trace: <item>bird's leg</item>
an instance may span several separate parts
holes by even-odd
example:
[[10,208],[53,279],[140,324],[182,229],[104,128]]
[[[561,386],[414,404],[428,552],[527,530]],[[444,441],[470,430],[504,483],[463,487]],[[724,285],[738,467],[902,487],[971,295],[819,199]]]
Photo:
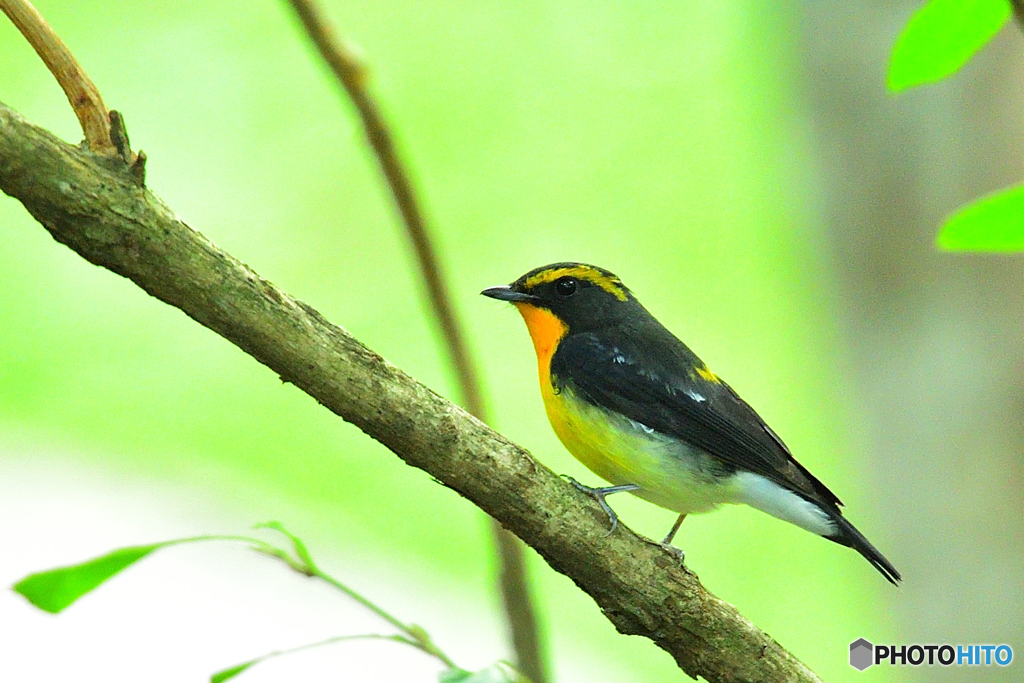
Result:
[[669,532],[662,542],[662,545],[670,546],[673,539],[680,527],[686,516],[686,514],[680,514]]
[[634,484],[629,484],[594,488],[586,486],[580,483],[572,477],[567,475],[561,475],[565,478],[579,490],[595,499],[606,514],[607,514],[611,524],[611,528],[608,534],[609,537],[617,528],[618,520],[616,513],[610,508],[605,499],[606,496],[614,493],[639,490],[641,486]]
[[687,514],[680,514],[667,535],[659,545],[670,552],[677,557],[682,566],[685,559],[685,551],[670,544],[671,543]]

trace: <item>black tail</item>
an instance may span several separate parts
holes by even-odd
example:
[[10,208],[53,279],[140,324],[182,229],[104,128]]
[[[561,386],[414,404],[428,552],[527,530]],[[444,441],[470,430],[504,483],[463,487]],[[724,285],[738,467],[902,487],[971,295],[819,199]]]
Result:
[[827,539],[842,545],[853,548],[872,564],[888,581],[897,586],[902,576],[895,568],[849,521],[844,518],[838,509],[833,509],[830,514],[831,520],[837,525],[837,530],[832,536],[825,536]]

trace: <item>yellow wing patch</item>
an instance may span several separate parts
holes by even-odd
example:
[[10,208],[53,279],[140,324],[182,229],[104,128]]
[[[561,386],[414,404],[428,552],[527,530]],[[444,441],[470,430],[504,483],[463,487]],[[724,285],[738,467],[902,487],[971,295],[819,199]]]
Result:
[[626,290],[621,281],[615,276],[585,265],[572,265],[543,271],[532,276],[523,283],[523,287],[528,291],[532,288],[567,276],[589,281],[622,301],[628,300]]
[[722,380],[718,376],[708,369],[706,365],[701,365],[696,368],[696,371],[699,376],[707,381],[718,384],[722,384]]

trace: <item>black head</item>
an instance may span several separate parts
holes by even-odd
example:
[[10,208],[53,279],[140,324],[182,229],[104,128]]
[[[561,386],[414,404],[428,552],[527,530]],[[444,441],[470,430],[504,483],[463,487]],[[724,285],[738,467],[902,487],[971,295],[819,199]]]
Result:
[[619,321],[623,316],[634,315],[643,310],[629,291],[613,273],[598,267],[580,263],[566,262],[539,267],[525,274],[507,286],[493,287],[481,292],[485,296],[518,304],[524,304],[548,310],[562,320],[570,330],[594,329]]

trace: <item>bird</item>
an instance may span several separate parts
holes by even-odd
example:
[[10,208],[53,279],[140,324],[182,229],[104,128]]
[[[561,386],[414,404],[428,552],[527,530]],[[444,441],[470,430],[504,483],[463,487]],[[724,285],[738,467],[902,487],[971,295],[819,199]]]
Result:
[[566,449],[583,464],[613,486],[590,488],[570,479],[578,488],[594,497],[608,515],[613,533],[619,520],[604,497],[624,490],[679,515],[662,544],[668,548],[686,515],[711,511],[725,504],[745,504],[858,552],[890,582],[897,586],[902,575],[842,514],[840,499],[794,458],[786,444],[745,401],[680,340],[647,311],[616,275],[602,268],[578,262],[560,262],[533,269],[507,285],[483,289],[482,295],[513,304],[524,319],[537,356],[541,395],[552,428]]

